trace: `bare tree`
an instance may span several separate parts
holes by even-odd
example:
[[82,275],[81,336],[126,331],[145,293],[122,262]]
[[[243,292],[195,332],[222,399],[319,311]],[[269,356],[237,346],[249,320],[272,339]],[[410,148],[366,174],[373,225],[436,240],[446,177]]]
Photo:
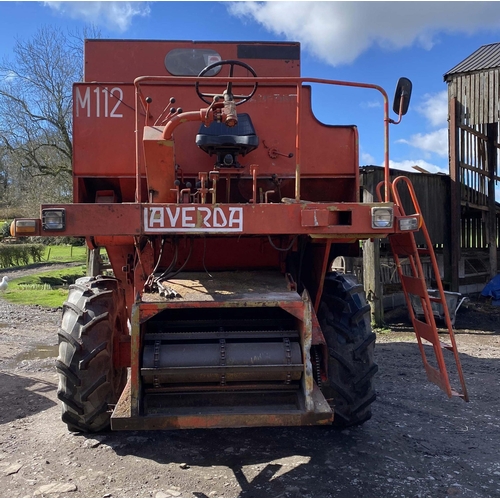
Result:
[[29,40],[17,40],[14,49],[13,59],[5,59],[0,64],[0,145],[4,155],[10,155],[10,175],[14,164],[21,173],[25,179],[50,176],[61,184],[62,189],[55,190],[61,193],[71,193],[72,151],[72,84],[77,81],[81,81],[83,73],[83,37],[99,37],[94,27],[88,28],[81,34],[65,33],[58,28],[46,26],[39,29],[37,33]]

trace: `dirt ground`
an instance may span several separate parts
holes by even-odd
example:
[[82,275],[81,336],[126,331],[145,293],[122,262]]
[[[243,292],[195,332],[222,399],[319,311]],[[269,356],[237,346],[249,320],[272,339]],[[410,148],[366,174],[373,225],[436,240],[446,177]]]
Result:
[[399,310],[388,315],[388,328],[378,332],[376,355],[379,368],[376,381],[377,395],[372,419],[362,426],[341,431],[331,428],[263,428],[218,430],[104,433],[97,435],[71,434],[60,420],[60,408],[56,397],[57,377],[54,366],[60,311],[10,305],[0,297],[0,497],[386,497],[500,497],[500,310],[480,301],[473,301],[462,307],[457,316],[456,336],[471,401],[467,403],[458,398],[451,399],[426,380],[417,346],[408,324],[406,312]]

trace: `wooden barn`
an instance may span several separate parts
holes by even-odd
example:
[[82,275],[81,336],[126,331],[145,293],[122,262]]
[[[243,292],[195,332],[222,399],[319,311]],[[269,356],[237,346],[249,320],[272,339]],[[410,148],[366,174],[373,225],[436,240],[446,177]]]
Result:
[[[484,221],[473,219],[472,225],[469,218],[470,211],[464,210],[459,224],[461,235],[461,243],[456,247],[452,237],[452,213],[451,202],[454,185],[450,175],[413,172],[391,169],[390,174],[392,179],[401,175],[408,177],[413,185],[433,244],[445,290],[468,294],[480,292],[490,278],[491,267],[488,249],[484,245],[485,226]],[[387,240],[363,243],[363,257],[344,258],[347,271],[354,272],[365,285],[372,308],[372,318],[375,323],[380,323],[383,319],[383,310],[403,304],[403,297],[394,297],[400,290],[399,279]],[[376,198],[376,185],[384,179],[382,167],[364,165],[361,169],[362,200],[368,202]],[[430,288],[434,287],[430,258],[421,257],[424,270]],[[412,213],[413,209],[408,192],[401,190],[400,195],[406,213]],[[424,241],[421,233],[416,233],[416,245],[423,245]],[[453,289],[453,279],[456,275],[458,284]],[[480,194],[468,187],[475,198]],[[500,204],[496,203],[496,211],[500,213]],[[458,262],[453,264],[453,254]],[[384,298],[377,301],[371,297]],[[375,275],[373,269],[380,270]]]
[[500,42],[483,46],[447,72],[443,77],[448,86],[449,118],[449,142],[451,190],[450,194],[451,220],[451,290],[458,290],[459,282],[459,265],[461,253],[467,248],[488,253],[490,278],[498,273],[498,255],[500,224],[500,205],[495,202],[495,187],[500,182],[499,167],[500,75]]
[[[445,290],[467,294],[480,292],[484,286],[498,271],[500,231],[500,203],[495,201],[495,188],[500,182],[499,154],[500,140],[499,134],[500,108],[500,43],[483,46],[446,73],[443,78],[448,85],[449,105],[449,175],[424,173],[416,166],[415,173],[391,169],[391,178],[401,175],[409,177],[413,184],[437,257]],[[377,324],[383,320],[383,311],[400,285],[387,242],[383,240],[363,243],[363,257],[342,257],[333,265],[356,274],[364,283],[368,299],[372,307],[372,318]],[[377,184],[383,180],[383,169],[375,166],[366,166],[361,168],[362,201],[373,201]],[[408,194],[402,193],[402,204],[407,212],[411,213]],[[424,271],[429,270],[428,283],[432,286],[430,263],[423,260]],[[417,244],[423,244],[417,235]]]

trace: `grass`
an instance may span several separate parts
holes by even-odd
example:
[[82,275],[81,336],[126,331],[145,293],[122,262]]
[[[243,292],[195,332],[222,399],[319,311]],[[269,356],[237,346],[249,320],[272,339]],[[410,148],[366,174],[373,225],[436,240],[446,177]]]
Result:
[[[22,305],[38,305],[43,307],[54,308],[61,307],[66,299],[69,285],[74,283],[76,279],[86,275],[86,246],[52,245],[46,248],[40,264],[79,264],[64,269],[42,272],[10,280],[8,289],[0,293],[2,298],[10,302]],[[101,248],[101,257],[105,262],[107,258],[105,250]]]
[[[68,296],[68,286],[86,274],[86,246],[51,245],[46,247],[42,260],[39,264],[74,264],[72,266],[62,269],[31,274],[22,278],[16,278],[9,281],[9,286],[6,291],[0,293],[2,298],[15,304],[28,305],[35,305],[54,308],[61,307]],[[107,262],[107,256],[105,251],[101,248],[101,258]]]
[[2,297],[12,303],[24,305],[38,305],[43,307],[54,308],[61,307],[67,296],[69,285],[75,282],[76,279],[85,275],[86,268],[84,265],[59,270],[49,271],[14,279],[9,282],[8,289],[2,293]]
[[86,246],[55,245],[51,245],[46,247],[42,260],[42,262],[59,263],[79,262],[84,263],[86,260]]

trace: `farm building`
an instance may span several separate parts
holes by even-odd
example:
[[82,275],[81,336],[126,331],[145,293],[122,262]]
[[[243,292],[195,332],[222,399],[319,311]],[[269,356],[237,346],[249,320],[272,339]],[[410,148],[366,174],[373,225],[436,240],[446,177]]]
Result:
[[451,285],[453,290],[457,290],[459,285],[459,269],[460,255],[464,250],[473,249],[488,255],[490,277],[496,276],[498,269],[498,253],[500,226],[500,206],[495,201],[495,187],[500,182],[499,167],[500,75],[500,42],[483,46],[447,72],[443,77],[448,86],[449,118],[449,132],[451,232]]
[[[413,184],[438,260],[444,287],[450,291],[468,294],[481,291],[484,286],[498,271],[500,232],[500,204],[495,199],[495,189],[500,183],[499,153],[500,141],[498,124],[500,120],[500,43],[494,43],[480,48],[445,74],[443,79],[448,85],[449,125],[449,175],[424,173],[416,166],[416,172],[407,172],[391,169],[391,179],[401,174],[409,177]],[[386,242],[382,240],[379,245],[367,243],[363,248],[363,258],[348,258],[342,265],[362,278],[372,306],[373,319],[377,322],[383,317],[383,309],[391,302],[386,300],[399,280]],[[384,179],[381,167],[367,166],[361,169],[361,181],[363,201],[373,201],[376,197],[376,185]],[[402,193],[402,202],[407,213],[411,212],[408,194]],[[380,269],[375,277],[369,269]],[[424,244],[417,234],[417,244]],[[379,298],[384,296],[384,304]]]

